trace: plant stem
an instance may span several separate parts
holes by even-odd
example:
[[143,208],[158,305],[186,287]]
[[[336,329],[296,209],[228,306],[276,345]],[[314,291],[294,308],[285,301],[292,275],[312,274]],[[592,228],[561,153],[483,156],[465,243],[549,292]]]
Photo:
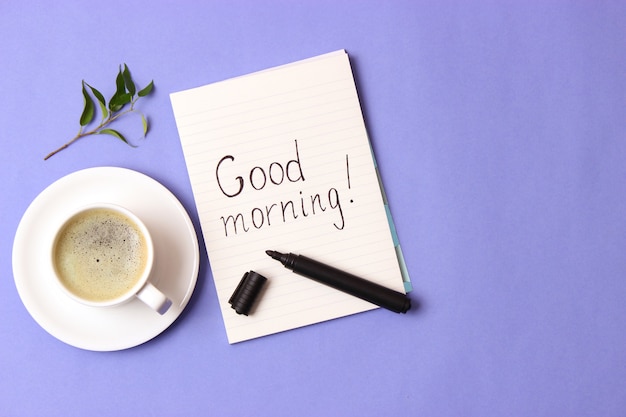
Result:
[[45,161],[57,153],[61,151],[79,139],[83,137],[95,134],[123,115],[134,111],[134,100],[131,104],[130,108],[124,111],[113,114],[109,114],[109,117],[104,120],[95,128],[89,131],[85,132],[82,131],[82,127],[77,135],[69,141],[59,148],[53,151],[44,158]]

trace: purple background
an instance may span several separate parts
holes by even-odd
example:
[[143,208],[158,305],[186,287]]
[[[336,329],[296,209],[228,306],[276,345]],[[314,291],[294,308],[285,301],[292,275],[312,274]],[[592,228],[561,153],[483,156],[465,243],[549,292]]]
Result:
[[[1,237],[0,242],[0,416],[163,416],[186,415],[249,416],[337,415],[508,416],[624,416],[626,410],[626,1],[453,2],[303,1],[120,1],[92,2],[59,0],[54,2],[4,1],[0,4]],[[150,342],[125,351],[101,353],[80,350],[56,340],[35,323],[22,304],[12,279],[11,250],[17,224],[31,201],[54,180],[79,169],[110,165],[135,169],[160,181],[183,202],[199,231],[197,216],[168,94],[343,48],[350,54],[366,120],[415,289],[411,297],[423,305],[404,317],[378,310],[230,346],[226,338],[203,242],[198,286],[185,312],[168,330]],[[81,78],[110,95],[118,64],[126,62],[140,86],[154,78],[157,90],[139,106],[153,121],[148,138],[135,150],[110,137],[85,138],[46,162],[41,158],[75,134],[82,107]]]

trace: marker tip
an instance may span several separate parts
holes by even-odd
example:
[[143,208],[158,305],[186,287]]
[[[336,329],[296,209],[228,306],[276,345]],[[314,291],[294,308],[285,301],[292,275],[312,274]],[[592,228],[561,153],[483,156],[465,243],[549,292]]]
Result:
[[276,251],[270,250],[266,250],[266,254],[276,260],[279,260],[282,255],[282,254]]

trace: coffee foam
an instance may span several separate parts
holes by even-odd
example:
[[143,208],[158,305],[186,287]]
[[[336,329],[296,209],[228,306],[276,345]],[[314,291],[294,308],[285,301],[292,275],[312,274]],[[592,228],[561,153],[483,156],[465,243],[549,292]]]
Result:
[[82,298],[92,301],[104,301],[114,299],[129,291],[139,281],[146,266],[148,254],[146,239],[134,222],[122,214],[110,209],[99,208],[89,210],[79,214],[67,223],[58,237],[54,255],[54,260],[57,272],[62,282],[69,291]]

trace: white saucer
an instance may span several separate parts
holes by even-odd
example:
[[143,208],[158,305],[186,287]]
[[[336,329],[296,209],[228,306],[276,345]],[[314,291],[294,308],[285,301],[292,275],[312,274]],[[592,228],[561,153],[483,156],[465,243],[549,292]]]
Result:
[[[99,167],[77,171],[54,182],[36,197],[23,215],[15,236],[12,259],[15,284],[24,305],[36,322],[53,336],[66,343],[79,348],[97,351],[121,350],[139,345],[157,336],[171,325],[183,311],[194,291],[199,269],[199,250],[196,232],[186,211],[173,194],[154,179],[132,170],[112,167]],[[55,225],[73,208],[97,202],[115,203],[129,208],[145,222],[153,238],[155,249],[155,266],[152,280],[174,303],[162,317],[136,298],[121,306],[106,308],[87,307],[72,300],[63,293],[54,281],[52,269],[48,260]]]

